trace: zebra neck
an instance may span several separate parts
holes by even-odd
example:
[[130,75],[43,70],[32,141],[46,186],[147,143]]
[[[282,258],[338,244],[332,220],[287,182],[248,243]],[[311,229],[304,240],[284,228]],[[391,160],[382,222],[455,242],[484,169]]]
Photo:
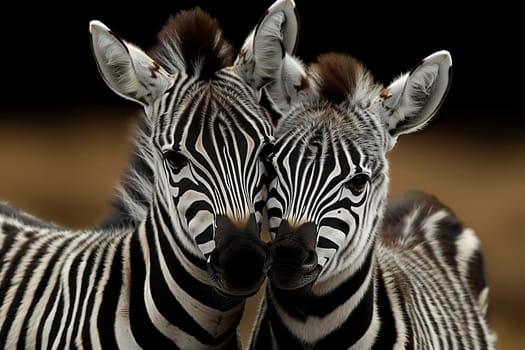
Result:
[[[167,214],[161,207],[152,205],[146,218],[137,229],[134,241],[130,246],[131,252],[130,282],[129,286],[131,295],[140,295],[135,304],[131,296],[130,312],[141,316],[142,321],[132,324],[133,334],[140,333],[149,333],[158,334],[158,338],[165,339],[175,343],[181,348],[201,349],[205,345],[219,346],[225,343],[236,342],[236,334],[244,306],[244,301],[227,298],[219,294],[210,283],[207,272],[205,260],[197,258],[187,251],[171,229]],[[159,343],[161,349],[168,343]],[[132,310],[135,305],[138,310]]]
[[376,296],[376,284],[377,268],[374,252],[371,248],[361,267],[344,280],[340,280],[338,286],[331,286],[330,291],[323,294],[316,294],[313,287],[311,292],[301,295],[273,289],[269,286],[267,296],[267,316],[271,326],[272,337],[278,344],[279,348],[313,348],[317,349],[334,348],[366,348],[372,345],[380,327]]

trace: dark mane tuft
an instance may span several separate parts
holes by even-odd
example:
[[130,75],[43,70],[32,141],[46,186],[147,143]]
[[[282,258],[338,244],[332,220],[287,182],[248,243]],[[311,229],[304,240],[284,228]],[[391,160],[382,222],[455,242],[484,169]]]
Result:
[[233,61],[233,51],[231,45],[224,37],[218,21],[210,16],[200,8],[196,8],[179,12],[176,16],[170,17],[165,25],[158,35],[159,42],[150,52],[153,58],[169,72],[184,71],[189,75],[196,76],[203,80],[210,79],[214,73],[223,68],[231,65]]
[[348,99],[354,93],[359,77],[366,71],[359,61],[349,55],[337,53],[328,53],[320,56],[316,65],[320,80],[320,94],[325,98],[336,103],[340,103]]

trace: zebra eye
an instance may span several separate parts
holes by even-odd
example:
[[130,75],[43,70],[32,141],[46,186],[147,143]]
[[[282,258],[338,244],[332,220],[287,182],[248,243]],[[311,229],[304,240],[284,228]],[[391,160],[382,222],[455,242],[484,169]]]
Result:
[[365,190],[367,185],[369,181],[369,176],[365,174],[356,174],[345,184],[348,189],[354,194],[356,195],[360,194]]
[[178,151],[169,151],[165,153],[164,154],[164,158],[174,173],[177,173],[181,171],[188,163],[188,159]]

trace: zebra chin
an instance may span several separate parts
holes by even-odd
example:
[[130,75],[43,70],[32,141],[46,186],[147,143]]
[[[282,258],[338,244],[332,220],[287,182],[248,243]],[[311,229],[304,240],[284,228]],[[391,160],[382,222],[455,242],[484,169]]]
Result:
[[305,223],[298,227],[291,227],[288,222],[283,220],[280,226],[275,240],[270,244],[273,263],[268,275],[272,287],[281,290],[299,292],[308,292],[315,281],[321,272],[322,266],[318,264],[318,259],[316,251],[316,242],[317,232],[316,225],[312,223]]
[[217,226],[216,233],[216,246],[209,259],[207,266],[210,278],[216,290],[221,294],[227,297],[238,298],[246,298],[255,294],[260,288],[264,282],[272,262],[272,257],[268,245],[260,237],[259,229],[253,214],[245,225],[236,224],[225,216],[217,217],[216,222]]

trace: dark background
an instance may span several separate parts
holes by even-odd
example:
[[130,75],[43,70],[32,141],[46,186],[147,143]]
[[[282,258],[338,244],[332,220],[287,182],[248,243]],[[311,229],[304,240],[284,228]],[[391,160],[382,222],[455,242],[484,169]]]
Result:
[[[410,69],[423,58],[437,50],[446,49],[453,55],[454,75],[450,93],[443,107],[445,114],[464,120],[479,121],[482,114],[484,118],[497,114],[499,120],[515,119],[520,101],[523,81],[523,56],[518,53],[523,47],[523,19],[518,8],[500,1],[470,4],[447,1],[428,1],[411,4],[395,1],[384,4],[376,1],[354,2],[333,0],[313,1],[298,0],[296,3],[301,23],[297,55],[307,62],[312,61],[322,52],[337,51],[350,53],[363,62],[375,75],[377,80],[386,84],[395,76]],[[167,2],[147,1],[140,5],[107,1],[69,2],[66,6],[51,3],[33,4],[20,1],[12,3],[13,9],[2,11],[0,24],[1,46],[0,64],[2,75],[0,106],[34,105],[59,106],[66,104],[103,104],[115,105],[129,104],[108,89],[99,76],[90,49],[88,28],[90,20],[97,19],[102,21],[117,34],[145,49],[154,44],[157,33],[170,14],[199,5],[220,21],[226,36],[237,50],[245,37],[273,0],[253,1],[179,0]]]

